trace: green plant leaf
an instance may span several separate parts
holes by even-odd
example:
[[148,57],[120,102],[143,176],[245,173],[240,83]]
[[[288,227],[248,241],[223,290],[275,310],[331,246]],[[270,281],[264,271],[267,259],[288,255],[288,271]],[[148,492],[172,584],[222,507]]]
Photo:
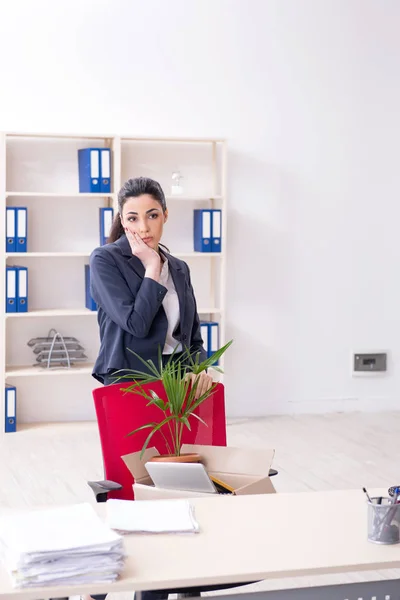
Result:
[[167,409],[168,404],[161,398],[152,390],[150,391],[151,397],[147,405],[148,406],[152,405],[156,405],[161,411],[165,412]]
[[157,396],[150,398],[150,399],[146,406],[156,405],[163,413],[167,410],[168,406],[167,402]]
[[[230,341],[214,353],[208,358],[200,363],[190,358],[189,361],[191,365],[191,369],[193,373],[198,374],[203,371],[211,367],[213,367],[213,363],[217,362],[222,356],[230,346],[234,342],[231,339]],[[219,372],[223,372],[222,370]]]
[[131,381],[133,381],[141,385],[148,383],[153,383],[159,380],[159,377],[148,374],[142,373],[139,371],[132,371],[134,370],[128,372],[127,378]]
[[194,410],[208,398],[212,395],[218,383],[214,383],[210,389],[208,390],[197,399],[193,399],[193,400],[190,405],[191,406],[188,406],[187,410],[190,410],[190,414],[192,414]]
[[[160,378],[160,374],[156,367],[155,366],[152,360],[146,360],[129,348],[126,349],[133,354],[138,360],[148,368],[149,368],[155,378]],[[147,372],[143,372],[137,371],[137,373],[139,373],[143,375],[146,379],[149,375],[149,373]]]
[[163,370],[163,378],[162,380],[168,401],[171,413],[177,417],[182,413],[183,408],[185,401],[185,392],[186,388],[183,384],[183,374],[182,366],[179,361],[175,361],[166,364]]
[[189,415],[197,419],[203,424],[208,427],[207,423],[198,415],[195,413],[193,412]]
[[132,381],[132,379],[140,379],[140,374],[142,373],[131,370],[126,369],[122,369],[122,370],[115,371],[111,377],[112,381],[113,379],[113,384],[115,384],[124,380],[127,380]]
[[146,439],[141,451],[140,458],[142,458],[147,447],[151,439],[155,433],[159,430],[167,423],[171,420],[173,420],[173,416],[169,417],[168,417],[161,422],[157,424],[155,424],[152,430]]
[[[152,375],[147,375],[137,371],[131,370],[127,370],[127,374],[119,379],[128,379],[129,382],[133,382],[130,388],[134,388],[148,383],[158,382],[159,378]],[[130,390],[127,387],[126,390]]]
[[188,419],[186,416],[182,416],[180,419],[180,421],[184,423],[184,424],[189,430],[190,431],[191,431],[191,427]]
[[[142,449],[141,456],[142,456],[155,432],[160,430],[164,425],[168,426],[173,451],[179,455],[182,439],[183,427],[192,428],[188,418],[192,415],[202,423],[207,425],[202,418],[194,413],[198,406],[214,393],[216,383],[197,399],[196,396],[199,383],[199,374],[211,367],[222,374],[222,369],[214,365],[233,342],[231,340],[211,356],[201,363],[199,350],[193,352],[187,347],[183,349],[181,356],[176,360],[177,345],[167,361],[163,365],[162,347],[158,346],[158,369],[152,360],[145,360],[132,350],[128,349],[146,368],[146,372],[138,370],[124,370],[123,379],[134,379],[134,383],[123,391],[139,394],[146,399],[149,405],[154,405],[162,411],[165,418],[159,423],[150,423],[139,428],[128,435],[144,429],[151,429]],[[144,390],[142,386],[161,380],[165,391],[166,400],[160,398],[154,389]],[[166,441],[169,453],[170,449],[164,433],[160,431]]]
[[157,423],[153,422],[155,423],[150,423],[143,425],[139,427],[127,434],[127,438],[128,437],[135,434],[140,431],[150,428],[151,428],[157,425]]
[[126,388],[122,388],[122,390],[126,393],[135,393],[135,394],[145,398],[147,400],[152,400],[152,396],[148,394],[148,392],[144,390],[143,389],[140,383],[136,382],[130,386]]

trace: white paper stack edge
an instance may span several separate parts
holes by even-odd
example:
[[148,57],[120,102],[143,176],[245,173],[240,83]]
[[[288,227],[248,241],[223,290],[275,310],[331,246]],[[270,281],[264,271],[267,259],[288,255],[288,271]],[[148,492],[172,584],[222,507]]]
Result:
[[95,583],[111,583],[117,579],[124,566],[123,538],[103,523],[89,504],[79,504],[70,506],[16,513],[9,516],[0,518],[0,543],[4,563],[11,576],[14,587],[32,587],[48,585]]
[[138,501],[110,499],[106,504],[106,521],[111,528],[122,534],[127,533],[199,533],[199,526],[196,520],[193,506],[185,499]]

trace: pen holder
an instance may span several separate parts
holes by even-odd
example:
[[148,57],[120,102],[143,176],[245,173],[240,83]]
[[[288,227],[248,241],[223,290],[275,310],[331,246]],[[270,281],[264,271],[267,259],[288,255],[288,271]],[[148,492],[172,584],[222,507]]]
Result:
[[[390,498],[374,498],[368,503],[368,541],[379,544],[395,544],[400,542],[400,504],[393,504]],[[378,504],[379,500],[382,502]]]

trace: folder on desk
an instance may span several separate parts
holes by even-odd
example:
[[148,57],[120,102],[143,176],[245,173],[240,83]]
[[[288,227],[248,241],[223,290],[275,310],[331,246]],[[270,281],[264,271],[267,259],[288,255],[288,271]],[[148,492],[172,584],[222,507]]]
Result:
[[6,313],[13,313],[17,312],[17,271],[16,267],[6,266]]
[[16,207],[16,252],[27,252],[27,207]]
[[104,149],[100,149],[100,193],[111,193],[111,152],[109,148]]
[[221,220],[222,214],[220,209],[214,209],[211,211],[212,215],[212,225],[211,230],[212,234],[211,241],[211,252],[221,252]]
[[16,252],[16,211],[15,207],[6,207],[6,245],[5,252],[10,253]]
[[84,149],[79,149],[78,152],[79,178],[79,193],[100,193],[101,189],[100,180],[100,149],[96,148],[86,148]]
[[211,210],[207,209],[195,209],[194,212],[194,250],[198,252],[211,252]]
[[25,267],[16,266],[17,290],[17,312],[28,312],[28,269]]
[[6,384],[5,387],[5,432],[16,432],[16,424],[17,420],[16,413],[16,387],[11,385]]
[[107,208],[99,208],[100,224],[100,245],[105,245],[109,236],[113,220],[114,213],[113,208]]
[[93,311],[97,311],[97,305],[96,303],[91,296],[90,289],[90,265],[86,264],[88,265],[85,265],[85,304],[87,309]]

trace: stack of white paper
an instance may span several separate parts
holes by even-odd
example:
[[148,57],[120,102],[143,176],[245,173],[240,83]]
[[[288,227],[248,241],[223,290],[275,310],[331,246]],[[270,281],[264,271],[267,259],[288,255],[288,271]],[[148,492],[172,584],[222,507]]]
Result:
[[0,519],[0,544],[5,564],[12,578],[14,587],[32,587],[46,585],[92,583],[103,582],[107,583],[116,580],[122,570],[124,562],[123,539],[103,523],[89,504],[80,504],[64,507],[33,511],[11,515]]
[[195,533],[199,531],[199,527],[194,515],[194,509],[187,500],[165,500],[143,501],[132,501],[111,499],[106,502],[107,512],[107,521],[110,527],[122,533]]

